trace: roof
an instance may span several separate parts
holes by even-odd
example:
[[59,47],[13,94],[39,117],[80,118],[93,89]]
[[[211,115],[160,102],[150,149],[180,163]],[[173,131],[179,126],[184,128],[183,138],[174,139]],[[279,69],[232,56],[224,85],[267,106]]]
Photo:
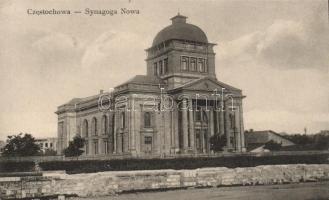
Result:
[[135,84],[158,84],[162,82],[162,80],[155,76],[139,75],[137,75],[127,81],[119,85],[119,86],[127,84],[132,84],[130,83]]
[[264,144],[268,142],[269,140],[270,134],[273,134],[278,136],[286,140],[291,142],[290,140],[279,134],[271,130],[266,130],[262,131],[257,131],[247,132],[245,133],[245,137],[246,143],[255,144]]
[[241,90],[239,89],[222,82],[219,81],[213,78],[207,77],[201,77],[203,78],[198,78],[194,80],[188,82],[184,84],[172,89],[172,90],[183,89],[196,84],[203,81],[208,80],[214,83],[214,84],[222,86],[222,87],[232,91],[237,91],[241,92]]
[[186,23],[186,17],[179,14],[178,15],[172,18],[171,17],[172,23],[172,24],[166,27],[159,32],[155,37],[153,41],[152,46],[154,46],[166,41],[175,39],[178,40],[182,40],[195,42],[202,43],[208,43],[208,40],[206,35],[202,29],[195,25]]

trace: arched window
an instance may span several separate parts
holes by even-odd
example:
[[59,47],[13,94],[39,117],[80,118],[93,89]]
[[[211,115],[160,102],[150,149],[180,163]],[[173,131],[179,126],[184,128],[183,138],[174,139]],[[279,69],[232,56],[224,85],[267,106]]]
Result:
[[183,71],[187,71],[188,69],[188,59],[189,61],[188,57],[183,56],[181,59],[181,70]]
[[93,135],[97,135],[97,119],[94,117],[92,120],[92,133]]
[[105,115],[103,115],[102,120],[102,126],[101,124],[102,130],[101,129],[103,135],[108,134],[108,123],[107,116]]
[[235,116],[232,114],[229,115],[230,121],[230,125],[232,129],[235,128]]
[[125,117],[125,112],[122,112],[121,115],[121,128],[125,128],[126,124]]
[[145,112],[144,115],[144,127],[151,127],[151,113],[149,112]]
[[82,131],[83,137],[88,137],[89,133],[88,135],[88,121],[85,119],[83,122]]
[[154,63],[154,75],[158,76],[159,75],[158,72],[158,68],[157,63]]

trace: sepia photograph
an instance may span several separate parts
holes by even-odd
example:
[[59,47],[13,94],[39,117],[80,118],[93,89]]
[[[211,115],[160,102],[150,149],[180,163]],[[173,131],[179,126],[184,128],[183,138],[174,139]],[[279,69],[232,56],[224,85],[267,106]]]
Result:
[[31,200],[133,200],[173,199],[184,200],[216,199],[225,200],[241,199],[266,200],[329,200],[329,0],[157,0],[1,0],[0,8],[0,200],[18,199]]

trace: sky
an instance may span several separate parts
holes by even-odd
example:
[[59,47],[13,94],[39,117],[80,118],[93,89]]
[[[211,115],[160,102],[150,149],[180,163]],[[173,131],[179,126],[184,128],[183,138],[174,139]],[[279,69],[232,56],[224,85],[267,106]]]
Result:
[[[23,132],[30,133],[37,137],[55,137],[57,130],[57,116],[55,112],[58,106],[75,97],[84,97],[97,94],[101,88],[106,91],[136,75],[146,73],[146,54],[144,50],[151,46],[154,37],[163,28],[171,23],[169,19],[179,13],[188,17],[187,21],[200,27],[207,35],[209,41],[218,44],[215,48],[216,56],[216,73],[219,80],[243,90],[243,94],[247,96],[244,100],[244,117],[245,129],[264,130],[270,129],[277,132],[302,133],[306,126],[308,134],[329,128],[329,37],[328,0],[262,0],[246,0],[220,1],[208,0],[201,1],[193,0],[115,0],[27,0],[23,1],[1,0],[0,7],[0,139],[5,139],[7,135]],[[89,16],[84,14],[66,15],[28,15],[26,10],[54,9],[60,10],[112,9],[139,9],[140,15],[99,15]]]

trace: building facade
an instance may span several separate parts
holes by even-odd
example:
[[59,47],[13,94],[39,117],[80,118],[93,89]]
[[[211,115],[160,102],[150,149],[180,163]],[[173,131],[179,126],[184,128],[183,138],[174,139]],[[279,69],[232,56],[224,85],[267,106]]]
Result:
[[42,152],[44,152],[48,149],[49,150],[57,151],[57,138],[36,138],[35,141],[35,143],[39,145]]
[[210,139],[215,136],[220,136],[225,139],[226,145],[224,149],[228,151],[239,152],[245,151],[242,101],[244,97],[241,90],[217,80],[215,69],[215,53],[212,48],[217,44],[208,42],[206,34],[198,27],[186,22],[187,17],[179,14],[171,19],[172,24],[161,30],[154,39],[151,47],[146,50],[147,54],[146,63],[147,75],[138,75],[118,86],[109,92],[101,92],[97,95],[85,98],[75,98],[65,104],[59,106],[56,112],[58,116],[58,153],[67,147],[70,140],[77,134],[86,139],[85,155],[105,154],[116,155],[127,155],[139,157],[151,155],[200,154],[212,154]]

